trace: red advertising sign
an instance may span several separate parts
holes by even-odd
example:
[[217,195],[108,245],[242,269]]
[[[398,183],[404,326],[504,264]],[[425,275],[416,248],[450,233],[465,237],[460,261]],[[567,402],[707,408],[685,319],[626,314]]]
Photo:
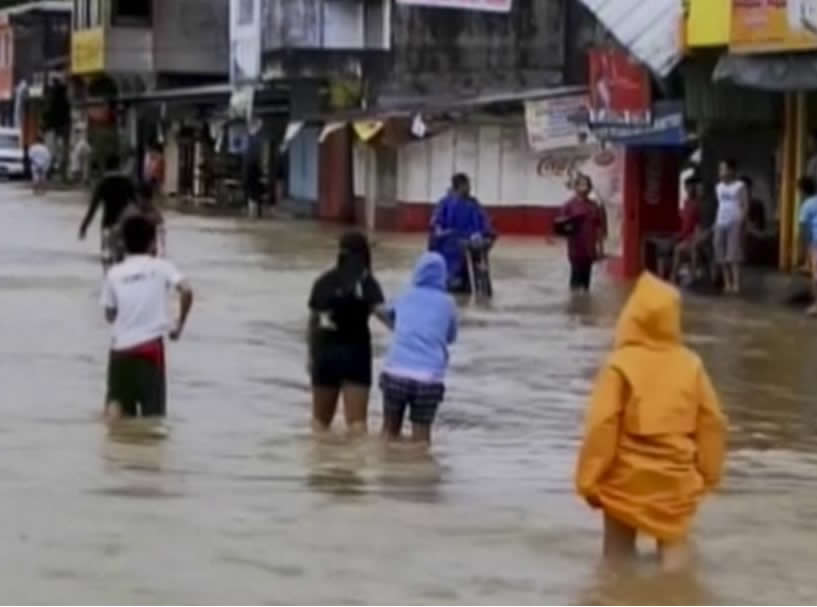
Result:
[[647,70],[625,52],[617,49],[594,49],[589,52],[590,72],[590,123],[595,124],[610,124],[643,125],[651,123],[651,93],[649,76]]

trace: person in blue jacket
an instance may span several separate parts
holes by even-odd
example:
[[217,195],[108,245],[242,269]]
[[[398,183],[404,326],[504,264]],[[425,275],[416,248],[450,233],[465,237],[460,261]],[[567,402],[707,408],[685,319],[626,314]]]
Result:
[[446,291],[447,273],[444,259],[438,253],[425,252],[416,263],[411,286],[392,303],[379,309],[377,313],[379,318],[394,330],[394,336],[387,354],[383,372],[380,379],[384,405],[383,434],[388,441],[400,439],[405,413],[408,408],[412,427],[411,441],[423,445],[430,444],[432,423],[445,394],[444,380],[449,361],[448,347],[457,339],[457,309],[453,299]]
[[439,202],[432,216],[429,249],[442,255],[445,260],[448,273],[448,289],[455,292],[469,292],[473,286],[469,284],[465,254],[466,246],[476,247],[487,251],[494,243],[496,236],[488,216],[480,204],[471,194],[470,181],[467,175],[460,173],[453,176],[451,188],[447,196]]

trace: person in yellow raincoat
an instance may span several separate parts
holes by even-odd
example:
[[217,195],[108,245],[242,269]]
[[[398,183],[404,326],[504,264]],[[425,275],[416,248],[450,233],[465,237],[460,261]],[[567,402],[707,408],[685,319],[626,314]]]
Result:
[[720,409],[718,398],[700,358],[682,345],[680,294],[676,289],[646,272],[639,280],[618,321],[614,351],[601,369],[593,391],[586,422],[586,431],[576,470],[576,490],[590,505],[603,511],[605,527],[604,554],[610,558],[635,555],[636,534],[641,532],[656,539],[664,564],[669,568],[680,566],[687,559],[686,540],[689,526],[702,496],[719,484],[725,449],[726,420]]

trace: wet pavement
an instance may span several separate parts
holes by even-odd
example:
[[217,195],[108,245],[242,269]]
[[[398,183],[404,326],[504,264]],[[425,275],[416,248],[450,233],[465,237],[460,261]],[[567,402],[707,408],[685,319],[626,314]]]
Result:
[[[591,298],[571,301],[564,290],[567,274],[561,249],[533,241],[501,240],[493,260],[497,295],[491,306],[465,305],[460,345],[454,349],[448,396],[438,426],[432,459],[383,454],[375,444],[316,444],[309,436],[309,392],[304,367],[305,302],[312,279],[333,262],[337,231],[312,225],[169,215],[170,255],[193,281],[198,298],[185,339],[170,349],[170,438],[159,443],[139,444],[111,440],[100,423],[108,332],[97,304],[100,280],[95,233],[83,244],[75,236],[83,210],[76,194],[60,193],[39,201],[17,186],[0,186],[4,238],[0,244],[0,384],[4,389],[4,422],[0,428],[0,495],[6,523],[0,529],[6,556],[0,582],[7,603],[545,603],[817,603],[817,437],[815,324],[789,310],[756,303],[695,297],[687,301],[688,338],[709,366],[731,420],[731,440],[725,488],[704,506],[695,528],[696,565],[689,575],[665,579],[647,553],[631,573],[613,575],[599,569],[600,521],[573,496],[572,470],[585,400],[594,372],[607,350],[623,292],[602,279]],[[422,241],[418,238],[382,236],[375,251],[376,272],[389,294],[401,287]],[[380,394],[373,394],[371,425],[379,426]],[[386,343],[386,332],[375,329],[378,359]]]

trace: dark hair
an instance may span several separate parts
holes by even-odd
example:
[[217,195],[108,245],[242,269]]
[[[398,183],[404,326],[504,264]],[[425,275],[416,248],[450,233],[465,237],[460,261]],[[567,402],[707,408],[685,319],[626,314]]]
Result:
[[693,175],[685,179],[684,184],[687,187],[698,185],[702,183],[702,181],[700,177],[696,175]]
[[728,169],[732,171],[736,171],[737,169],[737,161],[733,158],[728,158],[722,161],[722,162]]
[[576,176],[574,180],[574,187],[579,180],[584,180],[587,184],[590,191],[594,190],[594,184],[592,178],[588,175],[584,173],[579,172]]
[[746,175],[740,177],[740,181],[744,183],[744,184],[748,189],[752,189],[754,183],[752,178]]
[[808,197],[814,196],[817,192],[817,183],[812,177],[808,176],[802,176],[798,181],[797,186],[801,193]]
[[342,289],[347,293],[353,291],[370,270],[371,266],[371,253],[369,244],[365,235],[356,231],[345,233],[340,240],[337,267],[342,283]]
[[135,215],[126,219],[122,227],[122,236],[124,243],[125,249],[128,254],[145,254],[149,252],[155,241],[156,237],[156,228],[154,224],[146,218],[140,215]]
[[105,171],[117,171],[120,167],[120,160],[119,156],[115,154],[111,154],[106,158],[105,163]]
[[455,189],[459,189],[459,188],[469,184],[469,177],[464,173],[458,173],[452,176],[452,188]]

